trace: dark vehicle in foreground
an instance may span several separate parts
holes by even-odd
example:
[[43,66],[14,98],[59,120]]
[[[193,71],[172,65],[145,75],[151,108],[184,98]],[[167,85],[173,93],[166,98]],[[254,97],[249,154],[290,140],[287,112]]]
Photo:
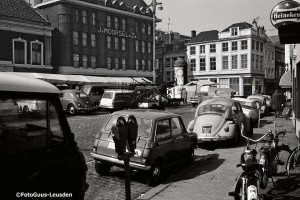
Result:
[[[0,73],[0,161],[1,159],[0,171],[1,199],[15,199],[16,195],[29,192],[46,193],[70,193],[73,199],[84,199],[84,194],[88,186],[86,182],[86,174],[87,168],[83,154],[79,150],[70,129],[67,121],[63,112],[59,97],[60,91],[54,86],[41,80],[22,77],[5,73]],[[17,102],[24,102],[26,101],[38,101],[41,107],[34,112],[23,112],[20,110]]]
[[194,150],[196,146],[196,134],[187,132],[180,116],[176,114],[169,112],[153,110],[134,109],[130,110],[118,111],[113,113],[99,133],[97,134],[91,155],[95,160],[95,170],[100,174],[108,174],[112,166],[117,166],[124,167],[123,161],[118,160],[118,156],[115,150],[115,145],[113,139],[113,135],[111,130],[114,119],[115,120],[121,116],[127,119],[131,115],[136,117],[138,125],[138,134],[136,142],[135,156],[130,159],[130,167],[133,169],[142,171],[147,173],[148,181],[152,186],[158,184],[165,169],[177,163],[190,160],[194,155]]
[[95,107],[90,99],[87,95],[87,94],[79,90],[71,89],[67,89],[69,90],[62,90],[62,95],[60,99],[64,110],[66,110],[70,115],[74,115],[82,111],[88,113],[89,113],[95,109]]

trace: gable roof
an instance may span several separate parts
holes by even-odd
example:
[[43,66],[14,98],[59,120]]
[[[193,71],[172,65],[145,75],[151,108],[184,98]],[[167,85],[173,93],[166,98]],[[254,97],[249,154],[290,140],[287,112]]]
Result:
[[0,0],[0,16],[12,17],[15,18],[23,20],[28,20],[34,22],[45,22],[50,23],[43,17],[33,8],[24,0]]
[[218,40],[218,33],[220,33],[216,30],[210,30],[212,31],[207,31],[201,32],[195,37],[191,39],[189,43],[207,42],[210,41]]
[[246,22],[239,22],[241,23],[237,23],[233,24],[222,31],[220,32],[229,32],[230,28],[235,27],[239,27],[240,30],[244,29],[248,29],[254,27],[252,25]]

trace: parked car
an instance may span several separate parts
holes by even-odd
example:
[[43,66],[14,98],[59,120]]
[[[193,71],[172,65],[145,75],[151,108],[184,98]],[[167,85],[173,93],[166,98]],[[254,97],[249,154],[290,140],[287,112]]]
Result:
[[138,125],[138,133],[134,157],[130,158],[130,167],[133,169],[142,171],[148,174],[148,180],[151,185],[156,185],[161,180],[161,176],[166,168],[180,162],[189,160],[194,154],[194,150],[196,143],[196,135],[192,133],[187,133],[186,129],[180,116],[170,112],[152,110],[130,109],[128,110],[118,111],[113,113],[99,133],[96,136],[96,138],[91,155],[95,160],[95,170],[100,174],[108,174],[112,166],[119,166],[123,167],[123,161],[118,160],[118,156],[115,151],[115,146],[111,132],[113,121],[122,116],[127,120],[128,116],[132,115],[136,117]]
[[251,95],[246,98],[248,99],[255,100],[259,100],[260,102],[260,109],[261,115],[265,116],[269,114],[271,111],[271,105],[270,107],[267,103],[267,97],[266,97],[262,95],[259,94],[255,95]]
[[66,110],[70,115],[74,115],[78,113],[79,112],[83,111],[88,113],[92,112],[95,108],[92,102],[88,96],[83,92],[79,90],[71,89],[67,89],[69,90],[62,90],[62,95],[60,98],[64,110]]
[[259,118],[260,110],[259,112],[259,107],[260,105],[259,100],[252,100],[244,98],[232,98],[237,101],[241,104],[243,111],[246,117],[250,119],[251,125],[258,122]]
[[100,100],[101,100],[103,94],[106,87],[105,85],[101,84],[100,85],[94,84],[87,84],[82,86],[81,90],[88,95],[92,102],[96,109],[97,108],[98,108]]
[[[74,135],[71,131],[62,109],[59,97],[60,91],[53,85],[44,81],[5,73],[0,73],[0,161],[1,159],[0,171],[1,199],[15,199],[18,192],[56,193],[60,193],[64,192],[72,194],[72,199],[84,199],[84,194],[88,187],[86,179],[87,166],[83,155],[79,150],[74,139]],[[41,109],[38,109],[34,112],[20,112],[18,108],[18,102],[28,102],[39,102]]]
[[124,109],[133,108],[137,107],[137,102],[136,102],[132,104],[133,95],[133,91],[129,90],[120,90],[116,89],[118,90],[106,90],[103,95],[100,102],[99,107],[99,108],[111,111],[115,111]]
[[45,110],[44,105],[42,101],[38,101],[35,99],[33,100],[24,100],[16,102],[19,106],[20,111],[24,112],[22,113],[29,112],[35,112],[39,110]]
[[199,104],[195,112],[195,118],[189,123],[188,128],[188,132],[194,132],[197,134],[198,142],[199,143],[214,141],[231,140],[234,145],[239,144],[240,134],[240,123],[244,124],[248,135],[251,135],[253,132],[250,125],[250,120],[247,120],[244,114],[241,106],[239,102],[230,98],[214,98],[201,102],[203,103]]

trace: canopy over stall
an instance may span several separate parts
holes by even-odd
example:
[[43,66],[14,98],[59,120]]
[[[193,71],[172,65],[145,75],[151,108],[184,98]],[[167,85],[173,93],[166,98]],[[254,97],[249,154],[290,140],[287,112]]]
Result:
[[292,75],[291,70],[289,70],[283,74],[280,80],[279,85],[281,88],[292,88]]

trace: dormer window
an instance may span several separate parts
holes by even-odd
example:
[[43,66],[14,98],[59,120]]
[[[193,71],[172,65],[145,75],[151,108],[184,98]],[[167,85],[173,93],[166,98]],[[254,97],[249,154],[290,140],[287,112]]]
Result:
[[238,34],[238,27],[235,27],[231,28],[231,36],[237,36]]

